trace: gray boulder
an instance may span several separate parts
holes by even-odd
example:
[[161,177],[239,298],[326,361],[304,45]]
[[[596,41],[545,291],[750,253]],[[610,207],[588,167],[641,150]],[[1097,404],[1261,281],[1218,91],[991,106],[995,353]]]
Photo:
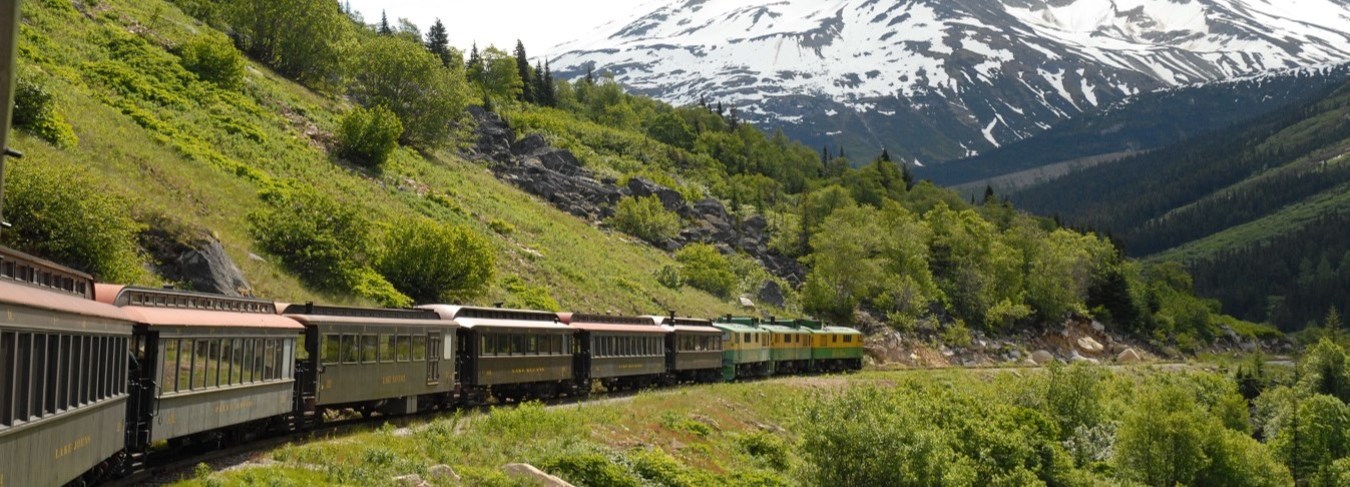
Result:
[[573,487],[571,484],[555,476],[549,474],[529,464],[517,463],[504,465],[503,470],[508,476],[529,482],[533,482],[537,485],[545,487]]
[[634,177],[629,180],[626,189],[628,194],[635,197],[647,197],[655,195],[667,210],[679,213],[683,216],[688,215],[689,209],[680,193],[670,188],[655,183],[641,177]]
[[213,238],[198,243],[198,248],[186,250],[175,260],[181,280],[190,285],[193,290],[217,293],[232,296],[242,296],[250,293],[251,287],[242,272],[228,255],[219,241]]
[[781,287],[776,281],[768,280],[761,286],[756,295],[759,302],[776,307],[780,308],[785,304],[785,299]]

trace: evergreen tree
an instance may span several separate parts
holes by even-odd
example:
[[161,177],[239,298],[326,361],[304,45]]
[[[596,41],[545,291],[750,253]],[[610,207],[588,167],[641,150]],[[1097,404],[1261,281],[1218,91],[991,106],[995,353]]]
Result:
[[544,66],[543,83],[542,81],[544,99],[546,106],[555,107],[557,106],[557,95],[554,80],[551,72],[551,68],[548,61],[546,59]]
[[1342,321],[1336,306],[1330,307],[1324,320],[1324,327],[1328,336],[1330,337],[1333,342],[1338,342],[1340,339],[1340,330],[1342,323]]
[[443,65],[449,66],[451,60],[451,56],[448,41],[448,33],[442,22],[437,18],[435,22],[429,29],[426,36],[426,46],[428,50],[434,54],[441,60]]
[[586,70],[586,74],[584,80],[588,85],[595,85],[596,81],[594,73],[594,64],[592,63],[587,65]]
[[528,61],[528,57],[522,42],[518,40],[514,53],[517,70],[523,85],[518,101],[533,103],[539,103],[535,94],[537,88],[534,74]]
[[888,149],[883,148],[883,150],[881,154],[880,159],[885,162],[892,162],[891,158],[887,150]]
[[906,186],[906,190],[913,189],[915,183],[915,179],[913,175],[910,171],[907,164],[902,163],[901,166],[902,173],[902,177],[905,182]]
[[387,19],[386,11],[382,10],[380,23],[378,27],[378,34],[383,35],[392,35],[393,31]]
[[475,42],[471,48],[470,56],[466,64],[466,75],[471,82],[477,82],[481,83],[484,70],[483,61]]
[[987,204],[995,198],[995,193],[991,185],[987,184],[984,193],[982,204]]
[[827,146],[822,146],[821,153],[821,164],[824,165],[828,164],[830,160],[830,152]]

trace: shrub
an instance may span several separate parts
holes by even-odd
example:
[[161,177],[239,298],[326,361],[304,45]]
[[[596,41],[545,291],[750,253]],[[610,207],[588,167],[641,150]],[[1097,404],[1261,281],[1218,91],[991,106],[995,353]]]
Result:
[[142,259],[136,237],[144,227],[133,219],[131,203],[95,181],[86,170],[50,161],[34,161],[12,164],[5,185],[5,219],[15,226],[1,233],[7,245],[90,273],[106,282],[135,282],[143,276]]
[[665,209],[658,197],[654,195],[644,197],[631,197],[620,200],[618,204],[614,215],[609,220],[609,224],[621,231],[653,244],[660,245],[674,237],[680,229],[680,221],[678,215]]
[[513,234],[516,230],[515,226],[503,220],[494,218],[488,224],[489,228],[491,229],[496,233],[504,236]]
[[495,256],[490,244],[482,237],[463,227],[441,224],[424,219],[410,219],[398,222],[385,236],[383,248],[375,265],[376,270],[400,291],[419,303],[464,300],[479,296],[486,291],[494,272]]
[[245,68],[245,62],[240,52],[226,39],[211,35],[200,35],[180,46],[178,54],[183,67],[197,75],[201,79],[215,84],[223,89],[238,89],[242,84]]
[[684,283],[678,268],[667,264],[656,272],[655,277],[658,283],[667,288],[674,290],[678,290],[682,288]]
[[250,214],[250,230],[261,249],[280,258],[283,265],[310,286],[326,291],[346,291],[378,302],[386,306],[408,306],[413,300],[397,290],[383,277],[368,266],[369,256],[361,252],[370,244],[370,223],[361,216],[359,207],[340,204],[330,197],[311,189],[271,190],[261,195],[267,206]]
[[72,128],[56,110],[54,95],[45,88],[21,76],[15,87],[15,103],[11,119],[14,126],[27,130],[35,136],[61,148],[71,148],[79,142]]
[[467,103],[467,88],[461,71],[445,68],[437,56],[428,51],[419,43],[392,36],[381,36],[365,40],[353,59],[351,93],[354,99],[366,106],[384,106],[397,115],[403,126],[401,142],[420,147],[432,147],[440,145],[449,136],[452,123],[461,116]]
[[736,276],[731,272],[729,262],[712,245],[704,244],[691,244],[677,251],[675,257],[682,266],[680,273],[684,282],[691,286],[722,298],[729,298],[736,284]]
[[373,167],[383,165],[398,147],[398,140],[403,132],[403,127],[397,115],[382,106],[376,106],[370,109],[358,107],[347,113],[343,118],[337,134],[342,155],[356,162]]

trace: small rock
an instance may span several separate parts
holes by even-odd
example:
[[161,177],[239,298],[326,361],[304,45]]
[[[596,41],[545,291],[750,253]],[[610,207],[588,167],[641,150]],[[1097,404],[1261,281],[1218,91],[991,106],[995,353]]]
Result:
[[1045,350],[1037,350],[1031,354],[1030,360],[1037,365],[1046,365],[1055,360],[1054,355]]
[[509,476],[535,482],[539,485],[545,487],[573,487],[571,484],[557,477],[544,472],[529,464],[515,463],[508,464],[503,467],[504,472]]
[[1099,353],[1104,350],[1104,346],[1091,337],[1086,336],[1077,340],[1077,344],[1083,351],[1091,353]]
[[1117,356],[1116,361],[1123,364],[1137,363],[1142,362],[1142,357],[1132,348],[1127,348]]
[[784,305],[785,299],[780,285],[775,281],[771,280],[767,280],[759,289],[756,296],[760,302],[780,308]]
[[1104,324],[1103,324],[1095,320],[1091,322],[1091,326],[1093,330],[1099,333],[1105,332],[1106,328]]
[[747,308],[754,308],[755,306],[754,302],[746,296],[741,296],[739,299],[741,306]]
[[430,467],[428,470],[428,477],[432,479],[445,479],[457,483],[461,481],[461,477],[448,465],[440,464]]
[[247,257],[251,260],[259,262],[267,262],[266,259],[254,253],[249,252]]
[[1100,362],[1095,359],[1085,357],[1080,354],[1077,350],[1072,350],[1069,360],[1071,362],[1084,362],[1092,364],[1097,364]]
[[417,474],[408,474],[410,475],[397,476],[392,478],[393,482],[397,485],[403,486],[420,487],[432,487],[432,484],[423,479]]

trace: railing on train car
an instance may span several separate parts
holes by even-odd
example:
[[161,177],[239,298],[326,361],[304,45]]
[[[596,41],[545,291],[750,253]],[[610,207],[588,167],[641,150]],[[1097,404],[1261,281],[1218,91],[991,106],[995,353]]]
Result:
[[0,146],[3,150],[0,154],[0,231],[7,226],[3,218],[3,202],[4,192],[5,158],[22,156],[17,151],[13,151],[8,145],[12,111],[14,104],[14,88],[17,71],[16,59],[19,24],[19,0],[7,0],[0,3]]
[[90,299],[94,299],[94,280],[90,275],[73,270],[45,260],[0,246],[0,280],[13,281],[33,286],[40,287]]

